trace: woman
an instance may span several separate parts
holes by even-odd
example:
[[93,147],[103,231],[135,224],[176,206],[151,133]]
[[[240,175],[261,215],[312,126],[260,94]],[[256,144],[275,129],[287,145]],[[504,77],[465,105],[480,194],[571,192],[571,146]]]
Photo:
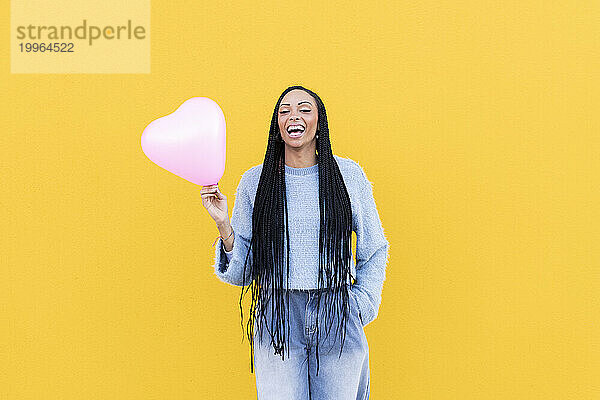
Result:
[[[379,308],[389,248],[373,198],[372,186],[361,167],[355,162],[332,154],[326,111],[322,101],[317,94],[301,86],[291,86],[281,94],[274,109],[264,162],[249,169],[241,176],[230,223],[226,198],[216,185],[202,187],[201,193],[203,204],[216,223],[220,234],[215,254],[215,274],[224,282],[242,287],[240,310],[244,293],[251,289],[252,299],[246,329],[251,348],[251,367],[255,366],[258,399],[367,399],[369,395],[369,370],[368,347],[363,327],[376,318]],[[356,264],[352,258],[351,238],[352,230],[357,236]]]

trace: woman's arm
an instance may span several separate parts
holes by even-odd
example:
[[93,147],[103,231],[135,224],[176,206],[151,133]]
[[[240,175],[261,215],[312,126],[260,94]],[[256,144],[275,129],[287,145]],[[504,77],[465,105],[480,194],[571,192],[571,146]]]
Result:
[[[235,201],[232,213],[231,222],[227,222],[218,227],[222,236],[227,238],[233,229],[233,235],[224,242],[220,237],[215,246],[215,260],[214,265],[215,275],[223,282],[238,286],[244,286],[250,284],[250,267],[252,260],[252,253],[249,254],[248,262],[244,275],[244,264],[252,235],[252,215],[253,207],[244,185],[245,180],[243,175],[235,193]],[[226,247],[230,242],[232,246],[231,251],[226,251]]]
[[389,244],[384,232],[374,198],[372,184],[367,178],[360,165],[361,177],[359,181],[361,185],[356,215],[353,217],[357,239],[356,252],[356,281],[352,289],[357,295],[362,323],[364,327],[377,317],[382,296],[383,283],[385,279],[387,262],[389,255]]
[[225,222],[217,225],[220,235],[220,237],[225,238],[225,240],[222,240],[224,250],[226,254],[231,254],[234,241],[234,236],[233,229],[230,224],[229,217]]

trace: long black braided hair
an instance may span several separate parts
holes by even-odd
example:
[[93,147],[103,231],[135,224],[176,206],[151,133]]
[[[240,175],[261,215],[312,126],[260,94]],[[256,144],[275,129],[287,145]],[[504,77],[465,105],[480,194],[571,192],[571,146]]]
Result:
[[[317,299],[316,341],[317,375],[319,368],[319,324],[326,327],[326,338],[331,333],[333,321],[337,320],[335,334],[341,338],[340,357],[342,353],[349,313],[349,279],[353,279],[350,272],[351,258],[352,211],[349,195],[341,173],[332,152],[326,112],[321,98],[312,91],[298,85],[289,87],[280,95],[272,116],[266,152],[255,198],[252,219],[252,236],[244,265],[244,277],[250,253],[252,260],[249,271],[250,283],[243,282],[240,303],[242,326],[244,322],[242,301],[244,295],[251,287],[252,299],[249,318],[246,324],[246,333],[250,343],[251,369],[253,373],[254,339],[254,328],[262,336],[262,326],[266,326],[275,352],[284,359],[286,347],[289,356],[290,323],[289,318],[289,257],[290,251],[285,176],[285,147],[278,124],[278,110],[283,97],[291,90],[300,89],[310,94],[316,102],[318,113],[317,136],[316,140],[319,183],[320,225],[319,244],[319,267]],[[267,321],[267,306],[271,312],[271,318]]]

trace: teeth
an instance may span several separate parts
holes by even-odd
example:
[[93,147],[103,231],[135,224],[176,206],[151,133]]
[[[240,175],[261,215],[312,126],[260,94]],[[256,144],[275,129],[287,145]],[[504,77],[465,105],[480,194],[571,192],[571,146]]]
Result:
[[295,131],[304,132],[304,128],[300,125],[293,125],[289,127],[288,128],[288,133],[292,133],[290,132]]

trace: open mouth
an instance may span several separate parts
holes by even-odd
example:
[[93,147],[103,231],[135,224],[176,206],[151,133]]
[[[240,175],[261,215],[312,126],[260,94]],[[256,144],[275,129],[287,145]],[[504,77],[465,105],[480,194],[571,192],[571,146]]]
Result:
[[289,127],[288,125],[287,131],[290,137],[298,137],[302,136],[305,130],[305,128],[301,125],[290,125]]

